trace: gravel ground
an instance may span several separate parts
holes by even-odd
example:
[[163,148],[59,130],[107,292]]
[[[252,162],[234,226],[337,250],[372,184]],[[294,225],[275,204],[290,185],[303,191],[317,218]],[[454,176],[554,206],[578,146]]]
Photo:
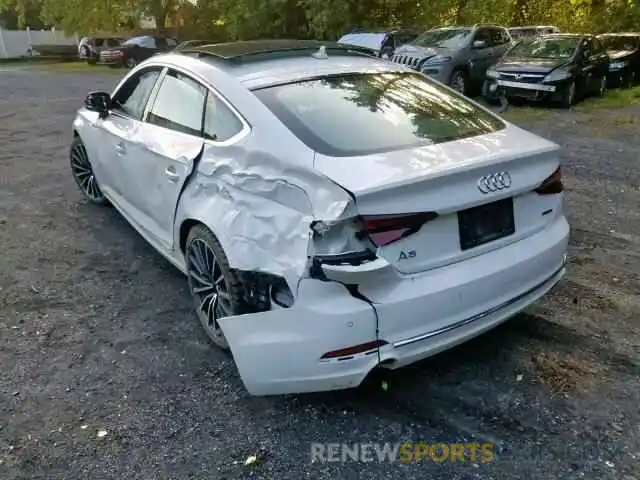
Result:
[[[3,247],[0,266],[0,479],[109,479],[314,478],[367,479],[565,478],[640,479],[640,334],[640,207],[639,197],[640,120],[618,121],[618,114],[600,111],[595,115],[550,110],[548,121],[522,125],[563,145],[568,209],[573,229],[568,276],[545,301],[496,330],[451,351],[388,376],[386,392],[377,377],[356,391],[270,398],[247,396],[230,357],[211,348],[192,313],[185,280],[143,241],[114,210],[85,204],[70,176],[67,157],[73,115],[88,89],[111,89],[119,77],[107,74],[0,71],[0,241]],[[493,442],[497,456],[494,462],[346,463],[310,463],[310,442]],[[250,455],[258,457],[250,466],[243,464]]]

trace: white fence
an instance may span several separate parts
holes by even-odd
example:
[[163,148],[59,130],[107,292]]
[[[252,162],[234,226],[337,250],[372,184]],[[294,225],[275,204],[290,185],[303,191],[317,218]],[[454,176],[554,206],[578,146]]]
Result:
[[77,45],[80,39],[76,36],[67,36],[62,32],[56,31],[55,29],[47,30],[5,30],[0,27],[0,58],[14,58],[30,55],[30,47],[37,44],[56,45]]

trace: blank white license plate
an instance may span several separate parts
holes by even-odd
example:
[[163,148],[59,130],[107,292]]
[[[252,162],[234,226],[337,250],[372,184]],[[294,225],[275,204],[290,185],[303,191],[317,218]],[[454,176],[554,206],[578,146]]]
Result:
[[534,84],[502,80],[498,80],[497,82],[499,86],[518,88],[532,90],[536,90],[550,92],[554,92],[557,87],[550,85]]

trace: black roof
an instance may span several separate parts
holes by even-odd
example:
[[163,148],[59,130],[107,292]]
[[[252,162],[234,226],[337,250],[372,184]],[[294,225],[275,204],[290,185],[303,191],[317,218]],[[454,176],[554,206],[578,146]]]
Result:
[[334,54],[369,55],[369,50],[365,48],[349,45],[340,44],[336,42],[328,42],[313,40],[272,39],[274,40],[262,40],[242,41],[200,45],[192,47],[187,46],[179,53],[188,54],[195,54],[201,57],[209,56],[222,60],[234,62],[240,62],[263,59],[267,56],[275,56],[289,55],[297,53],[311,53],[318,51],[321,47],[325,47],[326,51]]

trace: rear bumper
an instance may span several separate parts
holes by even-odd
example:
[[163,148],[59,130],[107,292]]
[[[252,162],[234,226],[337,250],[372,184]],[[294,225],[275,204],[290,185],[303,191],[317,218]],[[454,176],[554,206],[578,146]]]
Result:
[[[220,324],[230,345],[241,377],[248,391],[255,395],[267,395],[343,389],[358,386],[370,371],[381,364],[387,368],[398,368],[430,356],[464,342],[498,325],[527,307],[550,290],[564,276],[569,227],[564,216],[560,215],[549,227],[528,238],[485,254],[422,274],[402,277],[387,265],[379,263],[366,273],[367,282],[359,284],[359,290],[371,303],[355,297],[340,283],[306,279],[301,282],[297,300],[291,308],[220,319]],[[377,338],[388,343],[384,346],[358,354],[329,360],[321,359],[322,355],[330,351],[371,342]],[[347,268],[346,272],[330,271],[328,277],[336,279],[343,274],[342,281],[356,280],[357,273]]]

